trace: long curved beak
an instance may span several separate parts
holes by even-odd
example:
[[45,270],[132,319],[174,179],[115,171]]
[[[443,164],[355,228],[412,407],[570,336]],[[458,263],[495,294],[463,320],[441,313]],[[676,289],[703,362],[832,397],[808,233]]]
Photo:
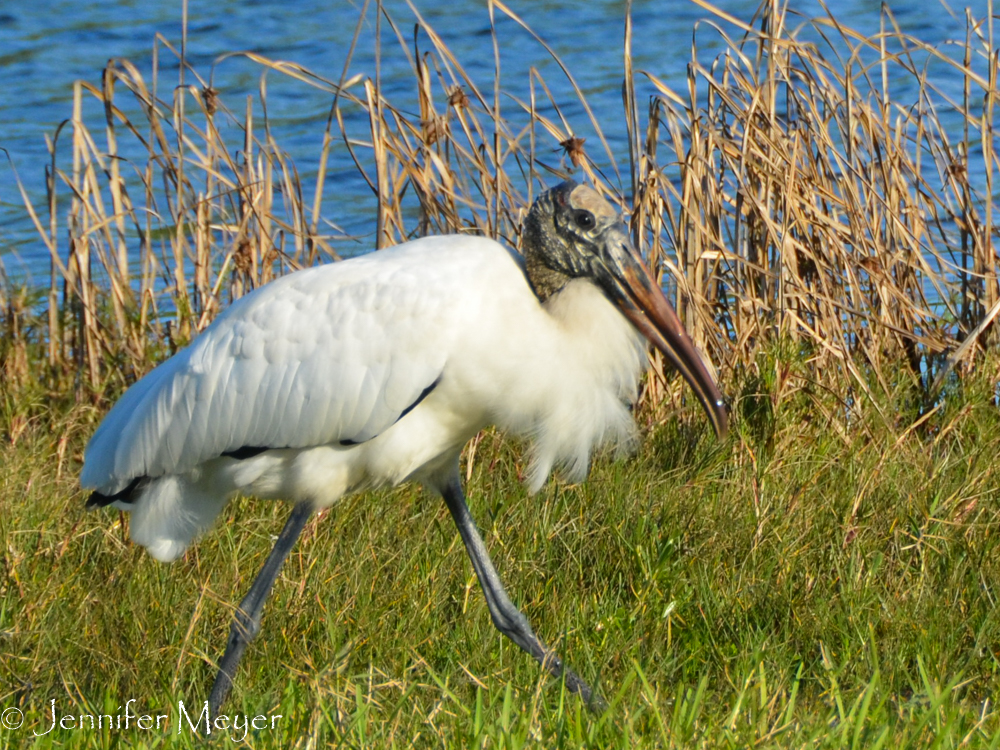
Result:
[[728,415],[719,389],[671,306],[634,249],[623,229],[612,227],[606,230],[606,244],[605,267],[608,273],[601,281],[606,293],[638,330],[667,358],[689,383],[700,401],[718,437],[725,437],[728,425]]

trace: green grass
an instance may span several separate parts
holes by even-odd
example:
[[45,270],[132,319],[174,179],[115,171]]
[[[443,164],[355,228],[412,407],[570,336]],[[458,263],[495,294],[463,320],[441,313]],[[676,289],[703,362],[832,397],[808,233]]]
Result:
[[[411,486],[355,497],[310,524],[276,585],[259,637],[245,655],[227,711],[282,716],[275,728],[249,732],[245,744],[255,747],[816,747],[823,748],[1000,747],[1000,716],[993,710],[1000,678],[1000,616],[995,605],[1000,577],[1000,514],[995,469],[1000,443],[1000,419],[987,381],[967,383],[915,430],[909,417],[887,425],[872,407],[851,413],[805,386],[789,392],[773,377],[747,378],[729,389],[740,394],[729,441],[717,444],[700,414],[692,409],[648,429],[640,454],[625,460],[599,459],[583,486],[552,482],[529,498],[517,478],[523,468],[521,446],[486,432],[475,453],[468,490],[471,506],[509,590],[537,629],[586,678],[597,681],[612,707],[599,719],[494,630],[461,542],[440,499]],[[234,606],[261,564],[288,508],[244,498],[229,505],[217,526],[174,565],[159,565],[129,541],[117,511],[85,512],[76,479],[82,445],[100,417],[95,407],[63,406],[41,394],[5,393],[0,452],[0,709],[17,706],[28,720],[19,730],[0,730],[0,747],[202,747],[187,725],[177,734],[178,700],[198,714],[210,687]],[[52,699],[61,714],[120,714],[131,697],[133,713],[169,714],[168,731],[57,729],[47,735]],[[884,414],[905,414],[906,395],[878,405]],[[764,362],[760,372],[795,372],[795,364]]]

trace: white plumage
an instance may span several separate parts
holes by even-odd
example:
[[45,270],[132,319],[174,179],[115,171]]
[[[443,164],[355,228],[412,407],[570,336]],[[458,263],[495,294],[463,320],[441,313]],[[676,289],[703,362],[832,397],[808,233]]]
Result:
[[532,440],[528,485],[535,492],[556,465],[573,481],[584,479],[593,448],[606,443],[628,448],[636,433],[629,410],[645,360],[645,336],[671,359],[694,388],[719,434],[727,422],[719,392],[662,294],[640,262],[611,206],[590,189],[567,182],[541,196],[529,212],[524,231],[525,260],[493,240],[466,236],[427,237],[360,258],[289,274],[247,295],[221,314],[192,344],[133,385],[109,413],[87,446],[80,484],[95,490],[90,503],[131,511],[131,537],[161,561],[177,559],[237,492],[296,502],[296,509],[237,616],[211,699],[213,713],[223,701],[243,649],[257,630],[263,603],[283,561],[312,510],[329,506],[349,492],[416,479],[441,492],[457,523],[498,628],[591,701],[590,688],[546,649],[506,594],[468,512],[456,471],[462,445],[490,423]]
[[[585,477],[591,448],[606,441],[625,443],[632,437],[631,403],[644,359],[645,342],[591,282],[581,279],[543,306],[528,285],[521,261],[499,243],[478,237],[447,236],[419,239],[376,254],[289,274],[236,301],[187,348],[134,385],[111,411],[87,446],[81,484],[109,495],[124,489],[135,476],[152,478],[137,501],[115,505],[132,512],[132,537],[159,560],[176,559],[236,492],[330,506],[349,491],[422,478],[448,470],[464,444],[489,423],[534,439],[528,486],[535,492],[556,463],[563,465],[572,481]],[[244,446],[274,447],[245,460],[220,456]],[[401,420],[399,415],[436,381],[436,388]]]

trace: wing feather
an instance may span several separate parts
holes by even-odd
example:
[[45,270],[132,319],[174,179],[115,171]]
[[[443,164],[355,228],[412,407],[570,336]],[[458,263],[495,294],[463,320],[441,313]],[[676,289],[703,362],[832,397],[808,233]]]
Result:
[[364,257],[289,274],[238,300],[190,345],[132,386],[106,417],[87,446],[80,484],[108,493],[118,491],[136,477],[186,472],[208,460],[245,446],[300,448],[343,441],[364,442],[384,431],[441,375],[460,327],[470,325],[468,304],[490,284],[489,265],[509,256],[503,247],[493,241],[464,237],[436,237],[416,241]]

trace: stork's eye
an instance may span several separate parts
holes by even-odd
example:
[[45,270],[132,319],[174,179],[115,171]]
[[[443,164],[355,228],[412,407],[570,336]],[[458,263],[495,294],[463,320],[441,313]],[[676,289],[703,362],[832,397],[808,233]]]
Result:
[[594,215],[590,212],[586,210],[579,210],[574,215],[574,220],[576,224],[580,229],[587,230],[593,229],[596,223]]

